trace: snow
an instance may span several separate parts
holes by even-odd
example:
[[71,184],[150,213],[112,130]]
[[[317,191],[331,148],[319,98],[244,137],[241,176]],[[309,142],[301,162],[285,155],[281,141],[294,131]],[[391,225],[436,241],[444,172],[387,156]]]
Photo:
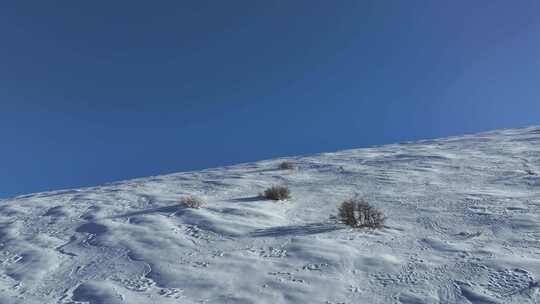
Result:
[[[0,303],[93,303],[408,303],[540,303],[540,147],[540,126],[521,129],[499,130],[479,134],[264,161],[214,169],[131,180],[97,187],[32,194],[0,201]],[[387,218],[386,226],[379,230],[353,229],[336,222],[337,206],[344,200],[354,196],[362,197],[383,211]],[[289,185],[293,198],[278,202],[262,199],[259,194],[272,185]],[[185,209],[177,202],[186,195],[203,196],[207,204],[201,209]],[[286,160],[295,164],[295,170],[279,170],[279,164]]]

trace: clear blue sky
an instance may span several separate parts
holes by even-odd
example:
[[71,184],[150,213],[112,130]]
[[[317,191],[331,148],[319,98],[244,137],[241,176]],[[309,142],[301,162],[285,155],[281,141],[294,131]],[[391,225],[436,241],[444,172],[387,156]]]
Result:
[[1,1],[0,11],[0,197],[47,190],[96,185],[122,179],[212,167],[289,155],[296,155],[474,132],[492,129],[540,124],[540,1],[143,1]]

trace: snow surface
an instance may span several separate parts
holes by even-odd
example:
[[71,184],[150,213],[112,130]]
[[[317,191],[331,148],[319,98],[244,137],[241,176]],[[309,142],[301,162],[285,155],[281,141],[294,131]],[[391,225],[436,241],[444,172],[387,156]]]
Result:
[[[33,194],[0,201],[0,303],[107,303],[437,303],[540,303],[540,175],[540,126],[525,129],[501,130],[474,135],[391,145],[293,158],[270,160],[215,169],[131,180],[98,187]],[[356,194],[384,211],[388,219],[385,228],[378,230],[354,230],[336,222],[337,205]],[[282,184],[290,186],[292,198],[284,202],[267,201],[257,196],[268,187]],[[177,202],[185,195],[205,196],[208,205],[200,209],[184,209]],[[285,160],[293,161],[295,170],[278,170],[278,164]]]

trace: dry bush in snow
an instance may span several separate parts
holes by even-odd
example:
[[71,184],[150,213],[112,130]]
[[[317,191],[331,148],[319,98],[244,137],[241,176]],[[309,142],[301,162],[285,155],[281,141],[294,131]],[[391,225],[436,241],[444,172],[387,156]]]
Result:
[[201,198],[196,196],[185,196],[180,199],[180,204],[185,207],[188,208],[193,208],[197,209],[200,208],[205,205],[205,201]]
[[529,175],[537,175],[537,173],[530,169],[526,169],[525,172]]
[[294,164],[292,162],[288,161],[285,161],[281,163],[280,162],[279,169],[284,170],[289,170],[294,169]]
[[265,190],[263,196],[268,199],[275,200],[284,200],[289,198],[290,196],[290,190],[285,186],[274,186]]
[[338,209],[338,216],[341,222],[354,228],[360,228],[364,227],[373,228],[380,228],[384,225],[385,218],[382,212],[363,200],[357,199],[350,199],[345,201],[344,201]]

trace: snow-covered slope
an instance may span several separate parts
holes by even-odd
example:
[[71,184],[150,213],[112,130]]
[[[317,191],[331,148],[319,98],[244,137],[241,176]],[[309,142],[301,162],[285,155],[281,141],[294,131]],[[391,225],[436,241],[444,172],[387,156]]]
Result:
[[[0,201],[0,303],[269,303],[540,303],[540,177],[534,173],[540,171],[540,126],[525,129],[503,130],[467,136],[392,145],[293,158],[296,170],[278,170],[278,165],[283,159],[257,162],[222,168],[132,180],[93,188],[33,194]],[[351,229],[331,219],[341,201],[357,194],[383,211],[388,218],[385,228],[375,231]],[[279,184],[289,185],[293,197],[285,202],[268,201],[257,197],[265,188]],[[179,208],[178,199],[186,195],[204,196],[208,205],[200,210]]]

